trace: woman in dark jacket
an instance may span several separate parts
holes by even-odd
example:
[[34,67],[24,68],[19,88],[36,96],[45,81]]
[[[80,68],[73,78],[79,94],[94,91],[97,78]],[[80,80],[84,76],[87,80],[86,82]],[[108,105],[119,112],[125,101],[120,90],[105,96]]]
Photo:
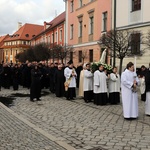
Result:
[[42,75],[40,70],[37,65],[35,66],[34,67],[31,71],[31,81],[30,96],[30,101],[35,101],[32,99],[36,98],[38,102],[39,100],[40,102],[41,92],[41,82],[40,84],[41,80],[40,82],[41,78],[41,74]]

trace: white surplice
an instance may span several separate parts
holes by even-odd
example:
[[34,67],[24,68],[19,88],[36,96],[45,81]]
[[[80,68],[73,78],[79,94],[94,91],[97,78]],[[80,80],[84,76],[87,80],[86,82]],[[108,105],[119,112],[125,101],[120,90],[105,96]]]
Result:
[[109,93],[118,92],[120,92],[120,78],[119,74],[116,74],[112,73],[111,72],[110,77],[108,84],[109,82],[108,86],[109,84],[108,88],[109,86]]
[[106,76],[105,72],[101,72],[98,70],[94,72],[94,93],[97,93],[95,94],[100,93],[107,93],[107,82],[106,82],[108,77]]
[[123,110],[123,114],[124,118],[137,118],[138,116],[138,97],[137,92],[133,92],[133,88],[132,88],[134,80],[136,80],[136,81],[139,86],[139,81],[138,77],[137,77],[135,72],[130,71],[130,70],[127,69],[122,73],[121,78],[121,88],[122,98]]
[[83,91],[89,91],[93,90],[93,73],[90,73],[92,72],[88,70],[84,70],[84,82]]
[[70,80],[69,88],[76,87],[76,77],[74,76],[72,76],[72,78],[71,75],[73,71],[76,76],[77,76],[77,75],[74,68],[73,69],[68,67],[66,67],[64,71],[64,75],[66,79],[66,81],[70,78],[71,77],[71,81]]

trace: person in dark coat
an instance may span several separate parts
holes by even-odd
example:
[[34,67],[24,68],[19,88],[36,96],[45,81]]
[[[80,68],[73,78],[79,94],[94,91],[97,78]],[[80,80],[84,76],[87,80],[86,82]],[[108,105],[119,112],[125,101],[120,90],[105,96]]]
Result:
[[0,90],[1,92],[2,80],[2,76],[3,70],[3,66],[4,65],[0,64]]
[[10,89],[11,73],[11,69],[9,65],[7,64],[3,64],[3,68],[2,77],[2,84],[5,89]]
[[27,87],[29,90],[31,83],[31,70],[32,68],[31,63],[26,63],[28,64],[25,64],[24,68],[22,74],[23,72],[23,79],[24,87]]
[[79,88],[80,77],[80,73],[83,69],[83,64],[82,63],[80,64],[79,65],[76,69],[77,77],[76,81],[77,83],[77,88]]
[[41,92],[41,83],[40,85],[41,75],[42,75],[40,70],[36,64],[33,69],[31,71],[31,81],[30,96],[30,101],[35,101],[32,99],[36,98],[38,102],[39,100],[40,102]]
[[13,84],[13,88],[14,90],[18,90],[19,84],[19,69],[17,64],[16,63],[12,69],[12,76]]
[[57,97],[61,97],[64,96],[65,89],[64,88],[65,77],[64,76],[64,70],[62,68],[63,66],[62,65],[58,65],[58,68],[55,73],[55,91],[56,89],[55,93]]
[[54,80],[55,70],[54,65],[55,64],[51,63],[49,71],[50,87],[50,90],[53,94],[55,91],[55,86],[54,83],[55,85]]

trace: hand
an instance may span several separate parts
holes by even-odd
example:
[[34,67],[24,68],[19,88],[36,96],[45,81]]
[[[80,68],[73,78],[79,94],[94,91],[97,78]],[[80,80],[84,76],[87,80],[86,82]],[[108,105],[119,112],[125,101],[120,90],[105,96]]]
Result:
[[136,80],[134,80],[133,84],[137,84]]

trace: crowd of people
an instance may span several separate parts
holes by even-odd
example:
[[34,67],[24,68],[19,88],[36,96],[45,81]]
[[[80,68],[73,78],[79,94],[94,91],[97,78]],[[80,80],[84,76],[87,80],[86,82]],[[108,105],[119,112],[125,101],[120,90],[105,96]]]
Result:
[[[145,102],[145,114],[150,116],[150,65],[148,69],[144,66],[141,66],[141,70],[138,76],[134,69],[134,64],[131,62],[128,63],[125,70],[122,72],[121,77],[117,72],[117,67],[114,67],[109,74],[102,64],[100,64],[95,72],[92,72],[90,63],[81,64],[75,68],[72,59],[66,65],[62,64],[58,64],[57,62],[52,63],[42,62],[39,63],[26,61],[26,63],[22,64],[10,64],[4,63],[0,65],[0,91],[2,87],[9,89],[12,85],[14,90],[19,90],[19,85],[30,90],[30,101],[33,102],[36,100],[41,102],[41,90],[44,88],[49,89],[51,93],[55,93],[56,97],[66,97],[67,100],[74,100],[76,97],[76,95],[82,98],[83,98],[86,103],[92,102],[96,105],[104,105],[108,104],[115,105],[120,103],[120,92],[122,96],[123,113],[124,119],[136,119],[138,116],[138,101],[137,86],[140,86],[141,96],[141,100]],[[79,89],[78,95],[76,93],[76,88],[80,88]]]

